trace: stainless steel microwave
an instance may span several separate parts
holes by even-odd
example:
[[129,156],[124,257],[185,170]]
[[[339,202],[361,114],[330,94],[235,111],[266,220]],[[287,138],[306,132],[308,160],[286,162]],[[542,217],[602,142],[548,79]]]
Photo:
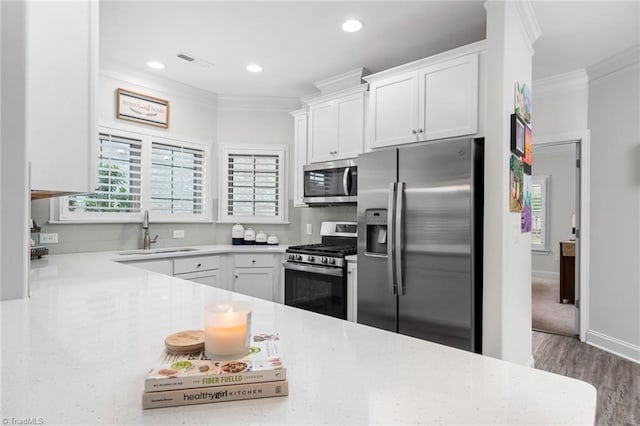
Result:
[[355,159],[350,160],[343,160],[312,164],[304,166],[303,170],[304,174],[304,194],[303,201],[311,206],[316,205],[328,205],[348,203],[356,204],[357,200],[357,164]]

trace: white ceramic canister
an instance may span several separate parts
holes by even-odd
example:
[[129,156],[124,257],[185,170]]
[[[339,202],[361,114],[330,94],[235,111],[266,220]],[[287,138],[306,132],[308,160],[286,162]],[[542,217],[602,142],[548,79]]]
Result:
[[232,227],[232,244],[235,245],[240,245],[244,244],[244,228],[241,224],[237,224]]
[[249,228],[244,231],[244,244],[247,245],[251,245],[255,244],[256,236],[255,231],[251,228]]
[[277,245],[279,244],[279,240],[277,236],[273,234],[272,234],[268,236],[267,240],[267,244],[272,245]]
[[255,243],[256,241],[256,245],[266,245],[267,243],[267,236],[265,232],[261,231],[260,231],[256,234]]

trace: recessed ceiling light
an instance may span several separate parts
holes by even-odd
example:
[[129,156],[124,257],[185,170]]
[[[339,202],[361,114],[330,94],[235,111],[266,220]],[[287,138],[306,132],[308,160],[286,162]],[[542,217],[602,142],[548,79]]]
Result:
[[261,72],[263,71],[263,67],[257,64],[251,64],[246,67],[247,71],[256,73]]
[[166,66],[162,63],[157,61],[149,61],[148,63],[147,61],[147,66],[154,69],[164,69],[165,67]]
[[352,19],[345,21],[342,25],[342,29],[346,32],[356,32],[362,29],[363,25],[361,21],[353,19]]

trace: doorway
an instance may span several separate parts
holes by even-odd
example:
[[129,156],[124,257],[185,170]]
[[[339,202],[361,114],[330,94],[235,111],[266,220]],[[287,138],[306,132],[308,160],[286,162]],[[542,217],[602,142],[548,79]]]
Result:
[[559,135],[534,139],[534,156],[532,182],[532,329],[539,331],[576,337],[583,341],[586,333],[586,299],[588,284],[587,262],[588,248],[585,236],[588,213],[588,131],[583,133]]

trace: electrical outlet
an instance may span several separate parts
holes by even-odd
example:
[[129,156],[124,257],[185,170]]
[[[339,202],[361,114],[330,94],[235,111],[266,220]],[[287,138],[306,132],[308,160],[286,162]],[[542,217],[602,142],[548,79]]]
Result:
[[57,244],[58,242],[58,234],[56,233],[41,233],[40,235],[39,242],[42,244]]
[[312,224],[306,224],[306,235],[312,235]]
[[185,235],[184,230],[173,230],[173,238],[176,239],[181,239],[185,237]]

